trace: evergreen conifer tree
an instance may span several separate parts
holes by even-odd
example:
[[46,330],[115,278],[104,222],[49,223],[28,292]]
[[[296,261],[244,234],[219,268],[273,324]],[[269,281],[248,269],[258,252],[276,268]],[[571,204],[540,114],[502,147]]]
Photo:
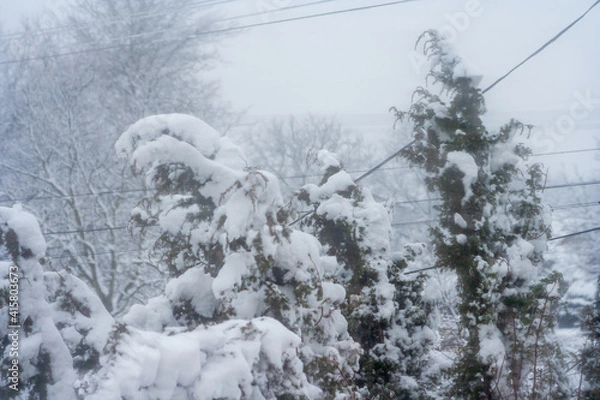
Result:
[[[259,340],[262,352],[267,351],[269,343],[260,342],[262,337],[269,336],[269,325],[278,326],[273,319],[284,325],[277,332],[287,332],[283,337],[301,337],[301,344],[290,339],[283,350],[288,362],[273,363],[268,357],[252,365],[258,392],[266,398],[297,398],[314,394],[314,385],[322,389],[324,398],[348,397],[354,393],[352,377],[357,367],[360,349],[348,334],[346,322],[339,309],[345,294],[342,286],[323,280],[320,243],[313,236],[290,227],[276,178],[267,172],[247,168],[241,150],[200,120],[190,116],[172,114],[143,118],[126,131],[117,143],[117,149],[128,157],[136,172],[144,172],[156,192],[143,200],[133,213],[132,226],[147,229],[157,225],[161,234],[154,247],[155,252],[168,267],[171,276],[164,295],[153,299],[143,306],[134,306],[124,319],[127,324],[112,342],[117,347],[133,336],[139,337],[141,331],[163,332],[178,327],[194,332],[231,324],[251,324],[251,328],[236,327],[233,331],[250,333],[249,342]],[[288,353],[296,345],[309,383],[305,382],[295,354]],[[255,393],[244,387],[241,398],[254,398]],[[244,347],[240,334],[226,337]],[[105,359],[108,366],[118,356],[115,351]]]
[[424,399],[432,388],[432,379],[426,374],[431,362],[429,354],[435,336],[429,325],[429,306],[421,297],[425,276],[420,275],[414,280],[403,274],[408,262],[420,249],[421,245],[407,246],[405,254],[390,255],[391,224],[388,210],[374,200],[369,190],[356,185],[333,154],[321,149],[316,155],[324,175],[320,185],[305,185],[297,195],[299,201],[312,208],[312,213],[301,221],[302,228],[317,237],[324,246],[327,255],[334,259],[325,277],[346,287],[346,298],[341,309],[349,324],[349,333],[362,347],[363,353],[360,359],[360,368],[355,377],[360,392],[365,398],[382,399]]
[[458,276],[459,312],[465,342],[452,373],[452,388],[449,395],[459,399],[553,399],[566,398],[568,394],[560,345],[553,339],[554,311],[563,292],[562,276],[554,272],[540,280],[539,268],[550,229],[549,208],[541,198],[544,176],[540,164],[527,165],[526,161],[530,150],[523,145],[515,143],[516,136],[527,128],[522,123],[512,120],[497,132],[487,131],[480,117],[486,111],[482,91],[476,87],[481,78],[467,64],[454,54],[447,42],[435,31],[427,31],[419,40],[431,64],[430,78],[442,88],[439,96],[420,86],[415,92],[412,105],[407,112],[397,111],[399,120],[407,120],[413,125],[414,141],[402,154],[412,165],[422,167],[427,174],[426,182],[430,191],[438,193],[441,198],[439,207],[439,226],[431,230],[438,267],[453,269]]

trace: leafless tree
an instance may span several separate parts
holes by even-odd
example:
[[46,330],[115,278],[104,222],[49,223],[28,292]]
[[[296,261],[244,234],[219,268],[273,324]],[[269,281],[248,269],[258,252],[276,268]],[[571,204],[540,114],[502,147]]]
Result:
[[109,311],[120,315],[131,303],[144,300],[162,286],[161,273],[140,252],[141,243],[130,240],[124,228],[131,209],[145,185],[132,179],[129,168],[116,157],[113,145],[119,134],[140,117],[155,113],[180,112],[193,114],[223,129],[231,120],[231,111],[219,96],[218,83],[204,78],[202,73],[212,67],[219,59],[218,47],[219,37],[201,34],[217,26],[215,20],[192,0],[146,0],[142,1],[78,0],[73,2],[65,16],[52,16],[25,24],[23,35],[10,37],[3,45],[6,59],[20,61],[2,65],[0,95],[3,105],[0,133],[0,176],[5,201],[19,200],[40,217],[47,233],[54,268],[69,267],[93,288]]

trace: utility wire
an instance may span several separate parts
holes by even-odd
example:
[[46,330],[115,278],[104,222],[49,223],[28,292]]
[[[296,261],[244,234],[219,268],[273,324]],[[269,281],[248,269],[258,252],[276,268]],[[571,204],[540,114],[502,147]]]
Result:
[[438,222],[438,220],[436,219],[432,219],[428,220],[424,220],[410,221],[405,221],[394,223],[391,224],[392,227],[402,226],[409,225],[420,224],[424,224]]
[[596,185],[600,184],[600,180],[598,181],[593,181],[581,182],[574,184],[567,183],[563,184],[552,185],[543,187],[542,189],[547,190],[552,189],[556,189],[568,187],[583,186]]
[[582,19],[595,7],[600,4],[600,0],[595,1],[591,7],[580,16],[563,29],[525,59],[510,70],[505,74],[499,78],[489,86],[483,90],[482,89],[482,94],[484,94],[495,86],[507,77],[513,72],[545,49],[547,47],[570,29]]
[[[320,0],[314,2],[294,5],[290,6],[277,8],[272,10],[241,15],[216,20],[211,22],[217,23],[247,18],[247,17],[272,14],[282,11],[304,7],[315,5],[332,1],[334,0]],[[132,35],[126,36],[120,36],[108,39],[108,41],[101,40],[92,41],[79,44],[81,45],[91,45],[104,44],[106,45],[111,42],[122,41],[126,39],[134,39],[158,34],[171,33],[171,32],[178,33],[172,29],[168,29],[164,30],[156,30],[146,31]],[[133,20],[143,19],[151,17],[162,16],[163,14],[154,14],[144,13],[141,18],[133,18],[129,16],[120,19],[116,21],[111,21],[105,25],[113,25],[122,21],[127,22]],[[207,5],[206,4],[203,8],[234,1],[235,0],[225,0]],[[165,39],[158,39],[156,40],[148,40],[146,43],[165,41]],[[79,24],[75,27],[90,25],[91,24]],[[69,27],[69,25],[63,25],[63,27]],[[190,8],[190,4],[188,6],[184,8]]]
[[[242,30],[259,27],[286,23],[290,22],[317,18],[372,9],[400,4],[418,0],[399,0],[390,2],[371,5],[338,10],[276,20],[218,29],[200,32],[180,38],[176,38],[146,41],[146,43],[161,42],[178,41],[182,39],[187,39]],[[0,65],[18,63],[56,58],[71,55],[76,55],[89,53],[108,50],[113,50],[130,46],[130,44],[119,44],[114,45],[85,49],[61,53],[57,53],[43,56],[6,60],[0,62]]]
[[[548,239],[548,241],[558,240],[600,230],[600,227],[590,229],[586,230],[572,233]],[[94,255],[120,254],[130,253],[134,253],[144,251],[140,249],[133,250],[121,250],[115,251],[95,252]],[[47,255],[53,259],[61,259],[79,257],[86,255],[84,254],[73,254],[69,255],[56,256]],[[425,268],[416,270],[408,271],[404,273],[405,275],[412,274],[422,271],[435,269],[440,267],[429,267]],[[437,220],[430,220],[428,221],[421,221],[424,222],[434,222]],[[394,226],[399,224],[391,224]]]
[[[134,253],[143,251],[145,250],[140,249],[137,249],[133,250],[120,250],[108,251],[94,252],[93,255],[96,256],[100,255],[117,254]],[[86,256],[92,255],[93,254],[89,254],[77,253],[79,254],[61,255],[56,255],[48,254],[48,257],[52,258],[53,260],[71,258]]]
[[[484,94],[490,90],[507,77],[515,70],[537,55],[544,49],[552,43],[573,26],[577,23],[588,13],[596,6],[600,3],[600,0],[597,0],[586,12],[577,19],[570,24],[560,32],[548,41],[540,48],[533,53],[503,76],[496,80],[493,84],[482,90],[482,94]],[[395,153],[379,164],[371,169],[368,173],[369,175],[395,157],[393,156],[400,153],[403,150],[401,149]],[[403,149],[411,145],[414,141],[403,147]],[[359,179],[363,179],[362,175]],[[367,174],[364,175],[368,176]]]
[[600,151],[600,148],[590,148],[588,149],[583,149],[571,150],[561,151],[542,153],[532,154],[528,157],[534,157],[545,156],[554,155],[569,154],[587,152],[596,151]]
[[557,240],[571,237],[587,233],[600,230],[600,227],[597,227],[589,229],[582,231],[576,232],[560,236],[550,238],[549,241]]
[[73,198],[82,197],[99,196],[115,194],[123,193],[127,193],[144,192],[148,189],[130,189],[128,190],[109,190],[97,192],[76,193],[71,195],[66,195],[57,196],[53,195],[39,196],[24,197],[15,199],[0,199],[0,203],[13,202],[21,202],[35,200],[65,199],[69,199]]
[[[43,235],[60,235],[78,233],[83,233],[98,232],[120,230],[124,230],[128,229],[128,226],[118,226],[114,227],[103,227],[82,229],[78,229],[59,231],[51,231],[43,232]],[[561,205],[554,207],[550,206],[554,209],[564,209],[585,207],[594,206],[600,206],[600,202],[590,202],[588,203],[580,203]],[[399,226],[432,223],[439,221],[436,219],[430,219],[426,220],[403,221],[390,224],[394,227]],[[300,217],[289,224],[291,226],[298,222],[307,216],[313,213],[313,211],[307,211],[302,213]],[[157,227],[157,224],[151,224],[139,228]]]
[[559,210],[568,209],[579,208],[596,206],[600,206],[600,202],[596,201],[597,202],[578,203],[562,205],[552,207],[553,210]]
[[289,10],[293,9],[306,7],[330,2],[335,0],[318,0],[320,1],[315,1],[308,3],[298,4],[282,7],[277,8],[270,10],[259,12],[230,17],[224,18],[220,20],[222,21],[234,20],[241,19],[256,16],[260,16],[275,13]]
[[[127,226],[118,226],[114,227],[104,227],[98,228],[80,229],[61,231],[50,231],[41,233],[44,235],[59,235],[77,233],[82,233],[99,232],[106,231],[125,230],[130,228]],[[136,226],[133,228],[142,228],[155,227],[160,226],[157,224],[152,224],[148,225],[140,226]]]
[[87,233],[94,232],[109,231],[122,230],[127,229],[127,226],[118,226],[116,227],[93,228],[85,229],[74,230],[60,231],[51,231],[41,233],[44,235],[57,235],[77,233]]
[[[334,0],[320,0],[310,3],[298,4],[290,6],[278,8],[271,10],[241,15],[219,19],[211,22],[216,23],[220,23],[228,21],[242,19],[253,16],[272,14],[282,11],[310,6],[322,3],[333,1]],[[122,41],[126,39],[133,39],[145,37],[158,34],[179,33],[172,29],[166,29],[164,30],[154,30],[146,31],[131,35],[125,36],[120,36],[108,39],[108,41],[100,40],[92,41],[79,44],[81,45],[88,45],[107,44],[111,42]],[[110,22],[104,25],[112,25],[124,21],[126,22],[132,20],[142,19],[164,15],[162,13],[158,14],[144,14],[142,18],[122,18],[119,20]],[[148,40],[146,43],[165,41],[171,41],[168,39],[158,39],[154,40]],[[217,3],[210,4],[207,6],[213,6],[217,4],[227,3],[235,0],[225,0]],[[194,38],[196,35],[186,36],[185,38]],[[84,26],[90,24],[81,24],[77,26]],[[67,28],[69,25],[65,25]]]
[[183,7],[166,7],[161,9],[160,13],[156,13],[155,10],[130,14],[128,15],[121,15],[118,19],[114,16],[96,19],[85,23],[75,24],[66,24],[51,26],[51,27],[7,33],[0,35],[0,38],[17,39],[29,36],[29,35],[40,36],[47,34],[59,33],[64,30],[71,28],[104,26],[108,26],[123,22],[127,22],[146,19],[151,17],[164,16],[164,12],[170,10],[176,10],[181,11],[182,9],[195,8],[200,9],[214,7],[214,6],[233,2],[238,0],[225,0],[209,2],[211,1],[200,1],[191,3]]
[[[547,240],[550,241],[557,240],[571,237],[591,232],[600,230],[600,227],[595,227],[597,228],[593,228],[586,230],[572,233],[556,237],[550,238]],[[424,271],[441,268],[440,266],[432,266],[434,267],[430,267],[413,270],[405,272],[404,271],[404,275],[408,275],[413,274]]]
[[[0,203],[23,202],[37,200],[66,199],[81,197],[98,196],[125,193],[136,193],[150,191],[152,191],[147,189],[130,189],[126,190],[110,190],[97,192],[79,193],[67,196],[51,196],[53,195],[41,196],[25,197],[14,199],[0,199]],[[549,190],[570,187],[587,186],[600,184],[600,181],[583,181],[585,182],[571,183],[567,183],[547,186],[542,189]],[[440,201],[442,198],[437,197],[435,198],[427,198],[411,200],[399,201],[395,202],[396,205],[405,204]],[[315,174],[313,175],[298,175],[290,177],[283,177],[279,179],[287,179],[303,177],[320,177],[320,174]],[[411,167],[389,167],[382,170],[406,169]]]
[[354,182],[358,183],[358,182],[367,177],[379,169],[384,165],[396,157],[404,150],[410,146],[414,143],[415,143],[415,139],[409,143],[389,156],[381,162],[372,168],[367,171],[363,174],[354,180]]

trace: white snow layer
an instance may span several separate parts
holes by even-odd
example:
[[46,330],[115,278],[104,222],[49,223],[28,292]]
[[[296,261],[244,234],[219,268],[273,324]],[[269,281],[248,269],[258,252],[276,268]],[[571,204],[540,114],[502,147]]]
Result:
[[454,66],[453,73],[453,79],[463,78],[467,78],[471,79],[471,83],[473,87],[478,87],[483,77],[483,74],[480,69],[471,62],[461,57],[459,62]]
[[324,171],[331,167],[340,168],[341,164],[336,154],[332,153],[324,149],[320,149],[317,154],[317,159],[319,163],[320,168]]
[[496,172],[506,165],[516,165],[524,160],[520,156],[516,154],[515,149],[515,144],[511,141],[504,143],[499,143],[494,146],[492,153],[490,157],[490,169],[492,173]]
[[21,248],[31,250],[34,256],[40,257],[43,256],[46,250],[46,243],[41,231],[38,223],[35,217],[29,213],[23,210],[22,205],[18,204],[11,208],[5,207],[0,207],[0,225],[5,226],[14,231],[17,235],[19,244]]
[[[192,399],[196,400],[223,399],[268,399],[276,397],[269,390],[269,386],[281,381],[284,375],[288,380],[286,389],[295,396],[313,398],[319,395],[320,390],[308,383],[302,371],[302,364],[296,353],[301,339],[272,318],[257,318],[250,321],[234,320],[209,327],[200,327],[190,332],[183,332],[166,335],[129,328],[118,348],[118,355],[114,358],[102,358],[103,368],[92,378],[98,389],[86,400],[125,399]],[[295,389],[302,386],[302,392]]]
[[465,194],[463,198],[463,204],[473,195],[471,185],[477,181],[478,177],[478,167],[473,157],[468,153],[460,151],[455,151],[447,153],[447,166],[456,166],[464,175],[462,179]]

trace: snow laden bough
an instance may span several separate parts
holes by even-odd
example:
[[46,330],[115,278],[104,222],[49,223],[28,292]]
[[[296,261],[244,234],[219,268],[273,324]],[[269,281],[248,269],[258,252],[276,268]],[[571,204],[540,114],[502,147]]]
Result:
[[[94,398],[103,398],[100,393],[118,393],[128,399],[139,391],[158,398],[192,398],[196,399],[345,398],[353,392],[351,378],[357,366],[360,348],[348,335],[346,321],[338,309],[346,294],[342,286],[323,282],[322,248],[314,236],[289,228],[289,218],[284,208],[277,180],[272,174],[245,167],[245,157],[239,148],[198,119],[187,115],[171,114],[145,118],[130,127],[116,143],[117,151],[129,159],[135,173],[143,173],[156,192],[142,200],[132,214],[131,226],[143,230],[158,227],[159,235],[152,252],[168,267],[170,278],[163,295],[152,299],[145,305],[134,306],[124,318],[125,325],[114,331],[96,382],[99,386]],[[176,377],[164,387],[162,371],[168,370]],[[182,356],[175,357],[168,351],[171,347]],[[107,383],[118,380],[119,389]],[[129,378],[119,378],[126,369]]]

